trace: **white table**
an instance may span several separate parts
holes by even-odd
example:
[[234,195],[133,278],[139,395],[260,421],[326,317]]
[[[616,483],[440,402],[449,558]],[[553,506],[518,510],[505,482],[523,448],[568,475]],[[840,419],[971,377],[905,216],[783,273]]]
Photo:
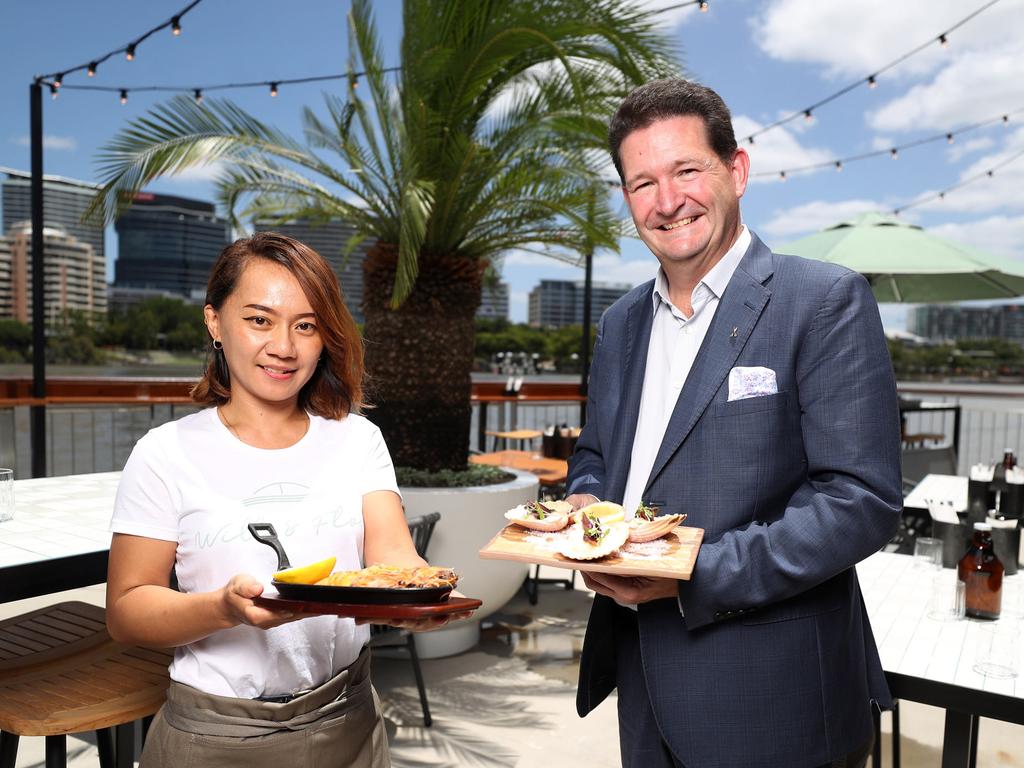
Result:
[[14,481],[15,519],[0,523],[0,602],[23,599],[105,582],[111,536],[109,526],[120,473],[112,472]]
[[968,478],[963,476],[936,474],[927,474],[904,499],[904,507],[929,509],[928,499],[934,502],[944,503],[952,507],[952,512],[961,512],[967,510],[968,484]]
[[[1024,642],[1018,648],[1017,666],[1020,672],[1016,678],[1000,679],[983,676],[972,669],[983,622],[974,620],[942,622],[928,618],[926,614],[935,571],[923,568],[910,556],[879,552],[858,565],[857,570],[882,663],[894,697],[941,707],[946,710],[942,766],[967,766],[972,730],[976,735],[976,718],[986,717],[1024,724]],[[1004,579],[1003,606],[1012,606],[1024,588],[1024,576],[1018,574]],[[1019,618],[1005,616],[998,621],[1021,622]],[[951,569],[942,571],[951,577]]]

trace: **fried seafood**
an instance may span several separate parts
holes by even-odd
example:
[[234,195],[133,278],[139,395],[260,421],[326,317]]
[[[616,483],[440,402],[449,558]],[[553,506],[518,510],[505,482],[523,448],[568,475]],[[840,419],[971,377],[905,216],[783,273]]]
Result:
[[351,587],[367,587],[391,589],[404,588],[421,588],[454,587],[459,577],[453,569],[440,567],[426,566],[407,568],[385,565],[374,565],[360,570],[335,572],[316,583],[320,585]]

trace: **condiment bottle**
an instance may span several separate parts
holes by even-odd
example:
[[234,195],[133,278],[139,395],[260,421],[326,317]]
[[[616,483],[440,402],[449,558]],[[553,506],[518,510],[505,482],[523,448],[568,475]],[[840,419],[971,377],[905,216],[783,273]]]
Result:
[[1004,572],[1004,567],[995,553],[991,533],[991,524],[976,521],[974,527],[972,544],[958,563],[958,578],[966,584],[965,593],[966,615],[973,618],[986,619],[998,619],[1001,608],[1001,591]]

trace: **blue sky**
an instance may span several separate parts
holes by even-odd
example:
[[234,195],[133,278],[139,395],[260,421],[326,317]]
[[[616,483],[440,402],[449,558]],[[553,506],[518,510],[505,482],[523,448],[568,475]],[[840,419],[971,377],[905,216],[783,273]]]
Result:
[[[1024,36],[1024,0],[1002,0],[950,35],[948,48],[933,45],[879,78],[877,89],[863,86],[815,112],[813,122],[800,119],[759,136],[750,153],[755,174],[856,155],[956,129],[990,117],[1017,112],[1009,121],[963,135],[951,146],[943,141],[900,153],[898,161],[884,156],[808,174],[756,177],[743,200],[744,219],[769,245],[778,246],[865,210],[891,210],[993,167],[998,173],[902,215],[939,235],[1024,262],[1024,158],[1004,166],[1004,161],[1024,146]],[[676,43],[683,72],[719,91],[733,111],[737,134],[742,136],[862,78],[955,24],[987,0],[861,0],[851,3],[810,0],[711,0],[708,14],[691,9],[664,13],[664,30]],[[282,79],[345,71],[347,0],[304,0],[300,4],[257,0],[206,0],[183,19],[183,34],[176,38],[165,30],[142,44],[133,63],[120,56],[108,60],[91,81],[79,72],[65,82],[120,86],[166,84],[192,87],[225,82]],[[121,46],[185,6],[185,0],[147,2],[38,0],[0,5],[0,26],[6,33],[0,51],[0,165],[28,170],[28,86],[34,74],[69,68]],[[88,180],[96,178],[95,152],[121,128],[165,97],[140,92],[120,106],[116,94],[63,91],[57,101],[45,100],[45,172]],[[274,100],[265,90],[231,91],[227,96],[266,122],[299,137],[301,108],[321,108],[323,92],[341,88],[337,83],[285,86]],[[529,254],[511,253],[502,268],[512,292],[512,320],[526,320],[526,294],[540,278],[581,279],[583,270]],[[635,284],[652,277],[656,263],[639,241],[627,240],[620,254],[599,254],[594,279]],[[157,182],[150,189],[212,200],[212,170]],[[399,0],[378,0],[375,13],[385,41],[385,60],[397,63]],[[903,328],[907,307],[884,304],[881,314],[888,328]],[[108,235],[108,258],[116,256],[116,237]],[[650,7],[670,6],[669,0],[643,0]]]

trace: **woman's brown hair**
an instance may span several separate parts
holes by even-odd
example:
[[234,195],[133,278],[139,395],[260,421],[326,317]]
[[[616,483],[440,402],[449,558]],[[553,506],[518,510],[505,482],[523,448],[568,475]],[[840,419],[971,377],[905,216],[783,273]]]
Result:
[[[324,418],[339,419],[351,412],[359,412],[363,404],[363,346],[357,327],[343,300],[337,278],[331,266],[312,248],[292,238],[273,232],[261,232],[234,242],[223,250],[212,268],[206,295],[206,303],[219,311],[234,290],[246,266],[254,259],[263,259],[282,265],[296,278],[316,316],[318,330],[323,343],[321,358],[313,375],[299,392],[298,406]],[[206,406],[223,405],[231,399],[230,373],[222,351],[211,348],[205,373],[190,393],[194,401]]]

